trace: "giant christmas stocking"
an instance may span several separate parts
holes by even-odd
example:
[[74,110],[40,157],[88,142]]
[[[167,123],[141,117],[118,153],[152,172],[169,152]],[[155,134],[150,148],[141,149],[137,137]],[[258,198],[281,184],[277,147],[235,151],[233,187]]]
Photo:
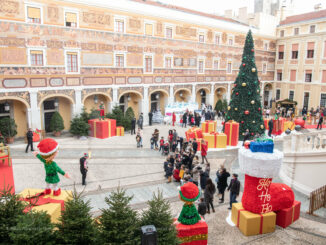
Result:
[[279,184],[272,184],[272,178],[277,177],[282,163],[283,153],[276,150],[272,153],[252,152],[248,149],[243,148],[239,150],[239,162],[241,170],[245,173],[245,177],[244,190],[242,198],[242,204],[245,210],[259,214],[278,210],[289,207],[293,204],[294,198],[293,191],[288,186]]

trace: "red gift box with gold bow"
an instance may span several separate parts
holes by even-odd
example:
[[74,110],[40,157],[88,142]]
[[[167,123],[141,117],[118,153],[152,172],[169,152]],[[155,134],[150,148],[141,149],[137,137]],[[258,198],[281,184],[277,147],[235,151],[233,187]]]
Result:
[[280,210],[276,212],[277,217],[276,220],[276,225],[280,226],[284,228],[285,228],[290,225],[294,222],[299,219],[300,215],[300,212],[301,202],[295,200],[292,206],[292,207],[285,209]]
[[231,120],[231,121],[226,122],[225,125],[224,133],[227,135],[227,145],[232,146],[237,146],[239,137],[239,123],[236,122]]
[[177,234],[177,236],[181,242],[181,245],[205,245],[207,244],[208,232],[208,227],[206,222],[202,219],[202,220],[195,224],[191,225],[186,225],[179,223],[176,224]]

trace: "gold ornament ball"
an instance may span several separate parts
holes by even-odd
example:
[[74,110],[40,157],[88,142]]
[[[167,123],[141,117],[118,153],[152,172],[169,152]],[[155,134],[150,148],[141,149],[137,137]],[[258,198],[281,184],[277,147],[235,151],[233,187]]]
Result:
[[241,134],[244,135],[244,133]]
[[252,123],[255,123],[255,121],[252,121]]
[[252,72],[256,72],[256,69],[254,68],[252,68]]
[[236,111],[239,109],[237,108],[233,109]]
[[257,90],[257,93],[259,93],[259,90]]
[[260,125],[260,128],[263,129],[265,127],[262,125]]
[[256,102],[253,100],[252,99],[251,104],[254,104]]
[[242,86],[245,87],[246,85],[246,83],[242,83]]
[[231,108],[229,105],[227,109],[230,110]]

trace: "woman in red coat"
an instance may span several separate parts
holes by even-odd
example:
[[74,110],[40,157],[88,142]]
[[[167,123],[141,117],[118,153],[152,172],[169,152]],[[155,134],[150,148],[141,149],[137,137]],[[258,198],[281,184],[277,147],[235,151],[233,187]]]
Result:
[[174,112],[173,112],[172,116],[172,120],[173,126],[175,126],[176,118],[176,116]]
[[202,164],[204,164],[204,159],[205,159],[207,164],[209,164],[209,163],[206,156],[207,156],[208,145],[207,144],[205,140],[203,138],[201,141],[201,152],[202,160]]

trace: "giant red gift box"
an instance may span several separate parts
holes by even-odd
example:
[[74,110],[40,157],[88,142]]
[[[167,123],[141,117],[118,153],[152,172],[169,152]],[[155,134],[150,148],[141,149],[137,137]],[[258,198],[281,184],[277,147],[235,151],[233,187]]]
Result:
[[285,118],[281,118],[281,117],[277,120],[273,120],[273,127],[272,134],[274,135],[278,135],[282,134],[282,133],[284,129],[284,122],[286,121]]
[[276,212],[276,225],[280,226],[284,228],[285,228],[290,225],[295,221],[299,219],[300,213],[301,202],[297,201],[294,201],[293,206],[289,208],[283,209]]
[[189,139],[192,139],[197,138],[195,139],[203,138],[202,129],[201,129],[197,127],[193,127],[191,128],[185,132],[187,141],[189,141]]
[[176,224],[177,234],[177,235],[180,240],[182,245],[205,245],[207,244],[208,232],[208,227],[206,222],[203,219],[197,223],[193,225],[185,225],[180,223]]
[[231,121],[226,122],[225,125],[224,133],[227,135],[227,145],[233,146],[237,146],[238,145],[239,135],[239,123],[236,122],[231,120]]
[[116,120],[112,119],[98,120],[100,119],[91,119],[89,121],[91,136],[94,137],[98,138],[103,139],[117,135],[116,134]]
[[1,157],[0,155],[0,191],[5,190],[3,189],[9,190],[11,187],[11,193],[14,194],[15,192],[15,187],[14,174],[12,170],[11,158],[7,157]]

